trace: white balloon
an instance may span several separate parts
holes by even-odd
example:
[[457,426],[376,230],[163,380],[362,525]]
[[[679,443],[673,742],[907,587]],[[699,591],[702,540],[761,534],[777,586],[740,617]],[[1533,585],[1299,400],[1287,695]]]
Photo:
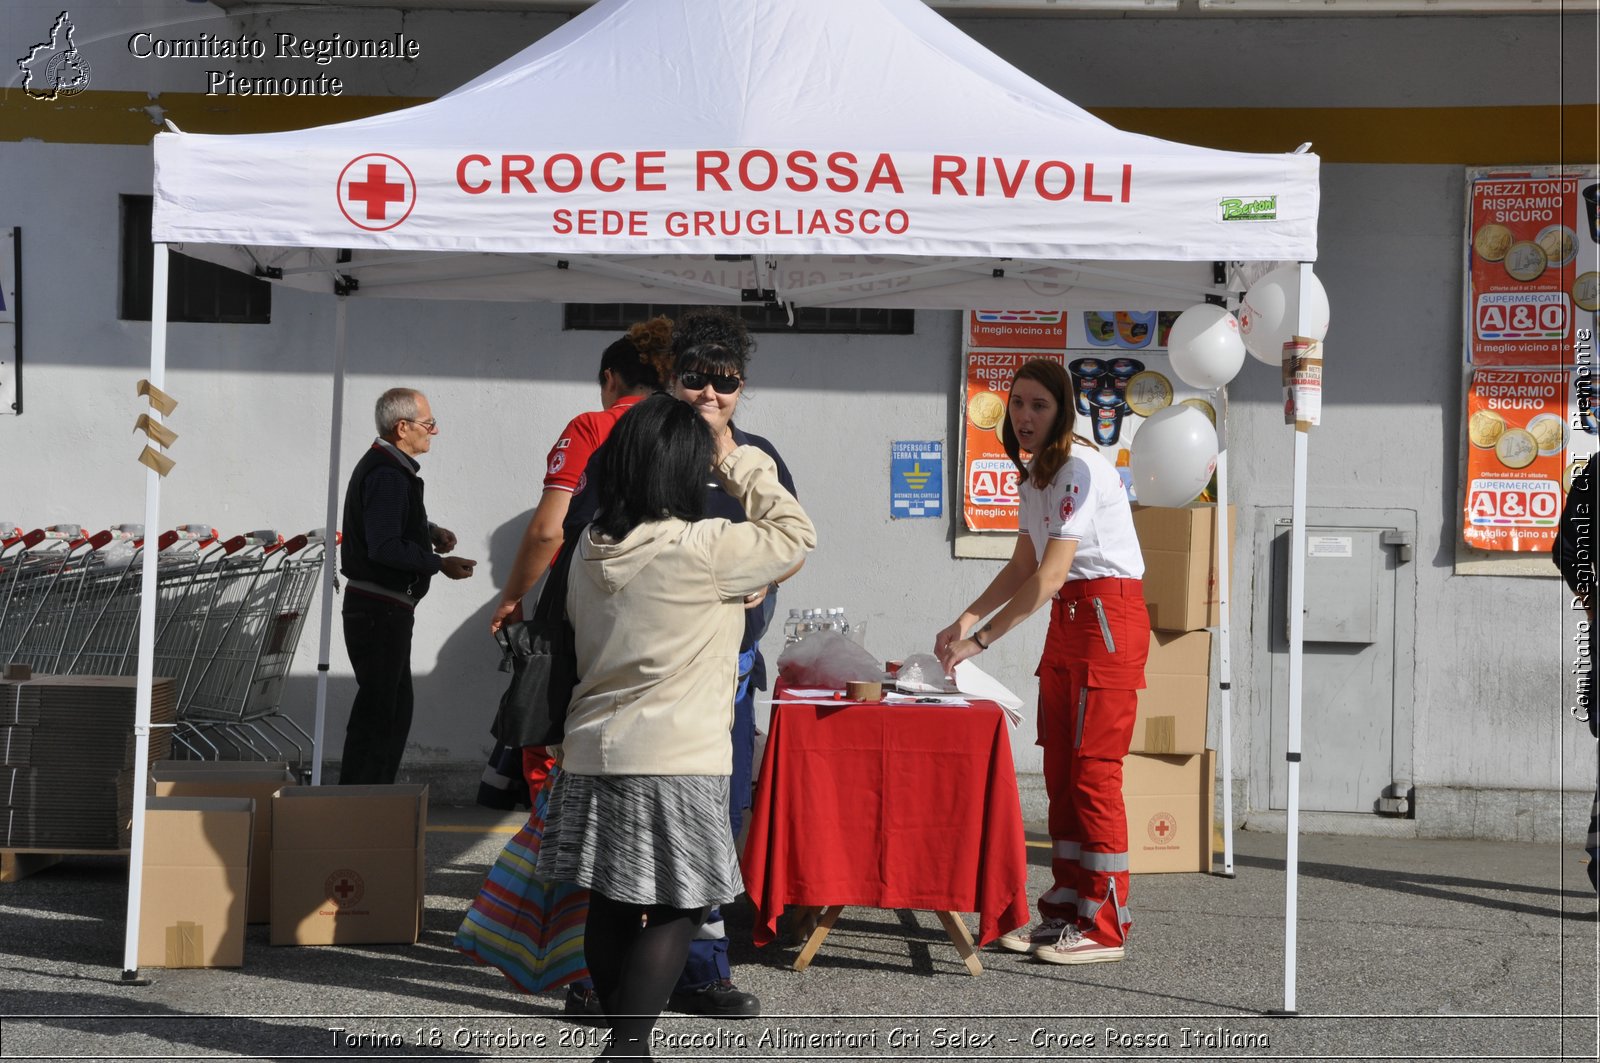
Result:
[[1307,289],[1309,300],[1309,326],[1305,332],[1297,332],[1299,309],[1298,289],[1299,266],[1288,266],[1271,271],[1259,280],[1245,296],[1238,313],[1241,334],[1249,353],[1260,361],[1276,366],[1281,364],[1283,344],[1298,333],[1316,341],[1325,338],[1328,329],[1330,313],[1327,295],[1319,279],[1311,272]]
[[1171,327],[1168,338],[1168,350],[1174,372],[1185,384],[1209,391],[1224,386],[1237,374],[1246,356],[1246,349],[1237,319],[1223,307],[1207,303],[1193,306],[1182,312]]
[[1164,408],[1149,416],[1139,427],[1131,443],[1130,470],[1137,501],[1144,505],[1174,507],[1186,505],[1206,487],[1214,472],[1219,451],[1215,429],[1203,412],[1193,406],[1173,405]]

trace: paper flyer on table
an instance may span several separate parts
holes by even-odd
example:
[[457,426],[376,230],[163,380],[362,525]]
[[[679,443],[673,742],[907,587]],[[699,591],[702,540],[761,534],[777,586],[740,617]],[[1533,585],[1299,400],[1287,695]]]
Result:
[[996,679],[968,660],[957,664],[954,670],[954,680],[961,693],[975,699],[993,701],[1000,705],[1012,727],[1020,726],[1023,718],[1020,712],[1022,700]]

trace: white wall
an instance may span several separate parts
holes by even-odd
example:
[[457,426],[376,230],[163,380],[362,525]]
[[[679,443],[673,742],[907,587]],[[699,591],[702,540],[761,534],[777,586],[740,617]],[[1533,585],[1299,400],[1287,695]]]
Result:
[[[1573,741],[1559,707],[1563,652],[1558,584],[1549,579],[1455,576],[1463,182],[1461,166],[1327,165],[1318,270],[1334,306],[1325,424],[1311,438],[1312,506],[1416,511],[1416,646],[1416,779],[1420,786],[1582,790],[1593,782],[1593,745]],[[599,401],[593,374],[606,334],[562,331],[559,306],[405,302],[351,299],[342,478],[371,435],[369,405],[380,389],[403,382],[428,392],[442,429],[424,465],[431,515],[460,534],[460,552],[484,562],[471,583],[439,582],[419,613],[415,657],[420,702],[407,764],[475,774],[501,683],[485,619],[540,484],[544,452],[565,420]],[[1571,17],[1329,20],[966,20],[967,31],[1074,100],[1088,106],[1426,106],[1536,103],[1569,102],[1592,98],[1594,20]],[[870,620],[870,649],[889,657],[921,649],[994,572],[996,562],[952,560],[948,522],[888,520],[888,442],[895,439],[944,438],[952,465],[956,446],[959,332],[956,314],[925,312],[908,338],[762,336],[739,423],[776,441],[821,532],[821,547],[783,593],[783,605],[839,605]],[[148,325],[117,321],[117,194],[150,191],[149,148],[0,141],[0,224],[25,228],[25,415],[0,418],[0,519],[35,526],[63,520],[98,526],[142,519],[143,484],[134,382],[146,372]],[[271,525],[289,533],[323,524],[333,299],[277,292],[270,326],[172,326],[167,389],[183,403],[168,422],[179,434],[161,522],[209,521],[230,532]],[[415,64],[338,64],[358,92],[431,95],[446,91],[560,23],[554,16],[371,12],[315,15],[293,12],[186,27],[379,33],[402,27],[422,41],[425,57]],[[1267,544],[1260,509],[1289,505],[1290,459],[1275,379],[1261,370],[1241,377],[1234,394],[1233,465],[1241,519],[1234,641],[1236,756],[1243,765],[1262,754],[1248,674],[1266,658],[1248,620],[1250,556]],[[215,13],[208,5],[155,1],[74,6],[96,91],[144,88],[193,93],[203,64],[140,64],[125,55],[125,31]],[[981,662],[1031,702],[1044,621],[1036,617]],[[0,39],[32,40],[60,9],[41,0],[13,0],[0,15]],[[285,704],[308,721],[316,632],[308,628]],[[329,743],[336,756],[352,683],[335,636]],[[1505,145],[1474,163],[1555,162],[1541,146]],[[1476,54],[1527,76],[1491,79],[1460,58]],[[1030,725],[1015,736],[1019,768],[1038,769]],[[10,89],[4,107],[31,106]]]

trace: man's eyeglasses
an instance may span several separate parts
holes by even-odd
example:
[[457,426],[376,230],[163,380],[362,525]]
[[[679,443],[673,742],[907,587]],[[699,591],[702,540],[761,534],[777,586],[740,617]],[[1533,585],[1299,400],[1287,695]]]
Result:
[[686,391],[701,391],[709,384],[719,394],[732,394],[738,391],[742,385],[742,381],[738,376],[693,371],[680,374],[679,381]]
[[405,420],[424,429],[428,434],[435,434],[438,430],[438,425],[436,419],[432,418],[425,420],[418,420],[409,418],[405,418]]

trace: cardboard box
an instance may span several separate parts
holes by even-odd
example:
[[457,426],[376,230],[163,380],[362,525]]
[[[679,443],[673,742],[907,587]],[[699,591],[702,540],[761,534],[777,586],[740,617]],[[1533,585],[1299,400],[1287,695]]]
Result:
[[[1220,623],[1214,527],[1215,507],[1209,504],[1182,508],[1134,507],[1133,520],[1146,565],[1143,586],[1153,628],[1168,631],[1192,631],[1214,626]],[[1228,507],[1230,572],[1237,524],[1235,508]]]
[[1208,631],[1178,633],[1155,631],[1152,635],[1145,675],[1147,687],[1138,692],[1138,710],[1131,747],[1132,752],[1167,754],[1201,753],[1206,749],[1211,635]]
[[250,798],[205,798],[151,797],[146,806],[137,964],[142,967],[235,967],[242,966],[253,813]]
[[424,898],[424,844],[428,787],[424,785],[298,786],[281,789],[273,799],[273,857],[271,875],[271,944],[296,944],[415,943],[420,932]]
[[255,801],[255,823],[251,847],[251,866],[247,918],[248,923],[259,924],[270,922],[270,877],[273,824],[272,796],[282,787],[295,785],[297,780],[285,763],[248,763],[193,761],[162,761],[153,766],[150,773],[150,790],[158,796],[249,798]]
[[1130,754],[1123,762],[1124,794],[1128,823],[1130,873],[1210,872],[1213,858],[1214,750],[1201,753],[1175,756],[1167,755]]

